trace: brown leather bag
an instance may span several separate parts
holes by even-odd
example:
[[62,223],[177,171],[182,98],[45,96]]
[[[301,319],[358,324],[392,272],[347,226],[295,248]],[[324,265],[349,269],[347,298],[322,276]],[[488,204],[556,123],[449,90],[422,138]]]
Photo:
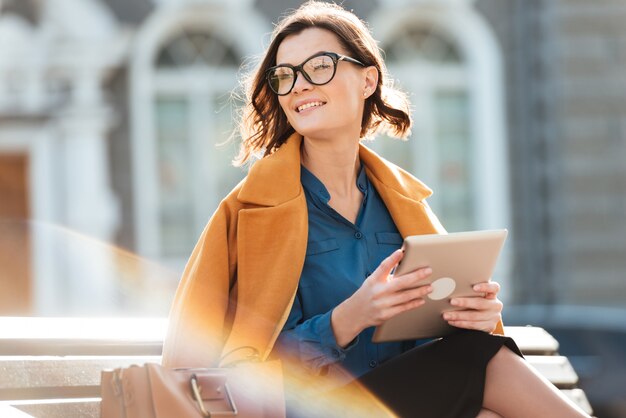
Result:
[[285,417],[285,404],[281,360],[262,362],[244,362],[235,367],[184,369],[169,369],[156,364],[147,363],[143,366],[135,366],[103,371],[101,377],[101,418],[198,418],[207,417],[278,418]]

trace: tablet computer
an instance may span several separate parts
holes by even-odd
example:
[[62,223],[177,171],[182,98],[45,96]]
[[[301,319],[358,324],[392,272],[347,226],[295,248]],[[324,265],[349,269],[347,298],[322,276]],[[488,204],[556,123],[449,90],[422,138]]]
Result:
[[422,283],[434,286],[432,293],[424,297],[425,303],[420,307],[401,313],[378,326],[373,336],[373,342],[397,341],[424,338],[440,337],[454,332],[459,329],[449,325],[442,317],[443,312],[462,309],[451,305],[450,300],[455,297],[477,297],[472,288],[475,284],[489,281],[495,268],[496,262],[507,235],[507,229],[496,230],[476,231],[442,234],[406,236],[403,246],[405,253],[403,258],[394,271],[394,275],[401,275],[429,265],[432,270],[432,275]]

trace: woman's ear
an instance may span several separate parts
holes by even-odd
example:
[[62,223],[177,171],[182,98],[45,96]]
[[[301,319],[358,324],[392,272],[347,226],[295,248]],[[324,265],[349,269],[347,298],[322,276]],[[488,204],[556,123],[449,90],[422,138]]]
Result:
[[377,68],[374,66],[370,66],[364,69],[365,76],[364,81],[363,95],[365,99],[373,94],[378,84],[378,76],[379,76]]

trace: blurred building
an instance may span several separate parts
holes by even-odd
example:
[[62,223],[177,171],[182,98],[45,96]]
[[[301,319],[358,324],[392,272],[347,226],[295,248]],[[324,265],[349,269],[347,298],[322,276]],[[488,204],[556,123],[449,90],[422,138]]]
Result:
[[[550,0],[536,1],[455,0],[437,1],[371,0],[344,4],[369,21],[398,83],[412,94],[415,124],[409,143],[381,139],[370,145],[415,174],[436,190],[431,203],[450,231],[507,226],[512,231],[505,258],[500,264],[508,299],[517,304],[622,306],[626,298],[626,284],[622,274],[626,261],[626,181],[622,162],[625,156],[623,78],[620,71],[626,52],[620,23],[626,7],[618,0],[596,7],[584,2]],[[239,64],[252,61],[267,45],[273,21],[299,1],[137,0],[4,0],[0,16],[0,194],[3,217],[23,218],[58,225],[131,250],[180,271],[198,235],[220,199],[245,173],[229,166],[236,145],[216,146],[229,138],[237,103],[230,95],[240,79]],[[41,261],[55,246],[28,241]]]
[[[241,63],[252,64],[268,43],[273,21],[301,2],[293,0],[0,0],[0,315],[54,315],[120,312],[165,314],[180,271],[205,223],[220,200],[246,173],[229,165],[237,146],[231,142],[221,146],[231,136],[238,100],[230,96],[241,78]],[[449,231],[507,227],[511,234],[498,271],[510,321],[626,330],[626,279],[626,75],[626,3],[618,0],[595,2],[576,0],[345,0],[344,5],[368,21],[385,54],[392,75],[411,95],[415,125],[409,143],[380,138],[370,146],[427,182],[436,191],[430,202]]]
[[[617,16],[625,12],[620,1],[593,8],[584,2],[558,1],[506,2],[483,0],[416,1],[384,0],[346,3],[369,22],[385,53],[393,76],[413,97],[415,126],[409,144],[381,139],[371,145],[420,177],[437,191],[431,203],[450,231],[507,226],[512,233],[502,274],[515,278],[509,297],[518,303],[616,305],[624,303],[626,286],[621,274],[626,262],[625,182],[622,164],[624,154],[622,82],[619,69],[624,53]],[[218,200],[245,174],[228,166],[235,146],[215,147],[227,139],[233,124],[234,101],[229,98],[238,81],[240,63],[260,53],[268,42],[271,22],[299,1],[227,1],[5,0],[0,18],[0,164],[3,181],[3,215],[58,224],[108,242],[116,243],[179,270]]]
[[[117,267],[121,259],[116,251],[93,250],[94,244],[69,233],[77,233],[128,249],[171,269],[170,294],[196,239],[219,201],[246,173],[229,165],[237,147],[232,142],[222,146],[230,135],[238,102],[230,98],[239,81],[241,62],[252,62],[268,43],[273,20],[298,2],[240,1],[130,1],[72,0],[18,1],[4,1],[0,23],[0,156],[3,214],[6,245],[15,248],[14,236],[20,236],[21,256],[6,261],[21,268],[6,269],[3,285],[14,290],[5,294],[4,313],[51,314],[128,310],[135,299],[119,302],[120,276],[133,276]],[[431,202],[450,230],[510,226],[502,56],[491,28],[471,2],[405,4],[396,2],[354,2],[355,12],[369,19],[387,54],[392,72],[413,96],[416,140],[404,144],[384,138],[371,145],[440,191]],[[510,277],[512,256],[501,262],[503,279]],[[26,225],[15,225],[20,218],[30,220]],[[159,309],[166,313],[165,301]]]

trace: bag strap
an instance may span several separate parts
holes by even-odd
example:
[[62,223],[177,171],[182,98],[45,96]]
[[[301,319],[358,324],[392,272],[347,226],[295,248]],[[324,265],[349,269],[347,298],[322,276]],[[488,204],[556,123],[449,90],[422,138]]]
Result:
[[248,350],[252,351],[246,356],[238,359],[231,362],[225,363],[223,367],[234,367],[242,363],[249,362],[261,362],[261,357],[258,349],[252,346],[242,346],[231,350],[223,355],[220,360],[220,365],[226,359],[233,354],[242,350]]

